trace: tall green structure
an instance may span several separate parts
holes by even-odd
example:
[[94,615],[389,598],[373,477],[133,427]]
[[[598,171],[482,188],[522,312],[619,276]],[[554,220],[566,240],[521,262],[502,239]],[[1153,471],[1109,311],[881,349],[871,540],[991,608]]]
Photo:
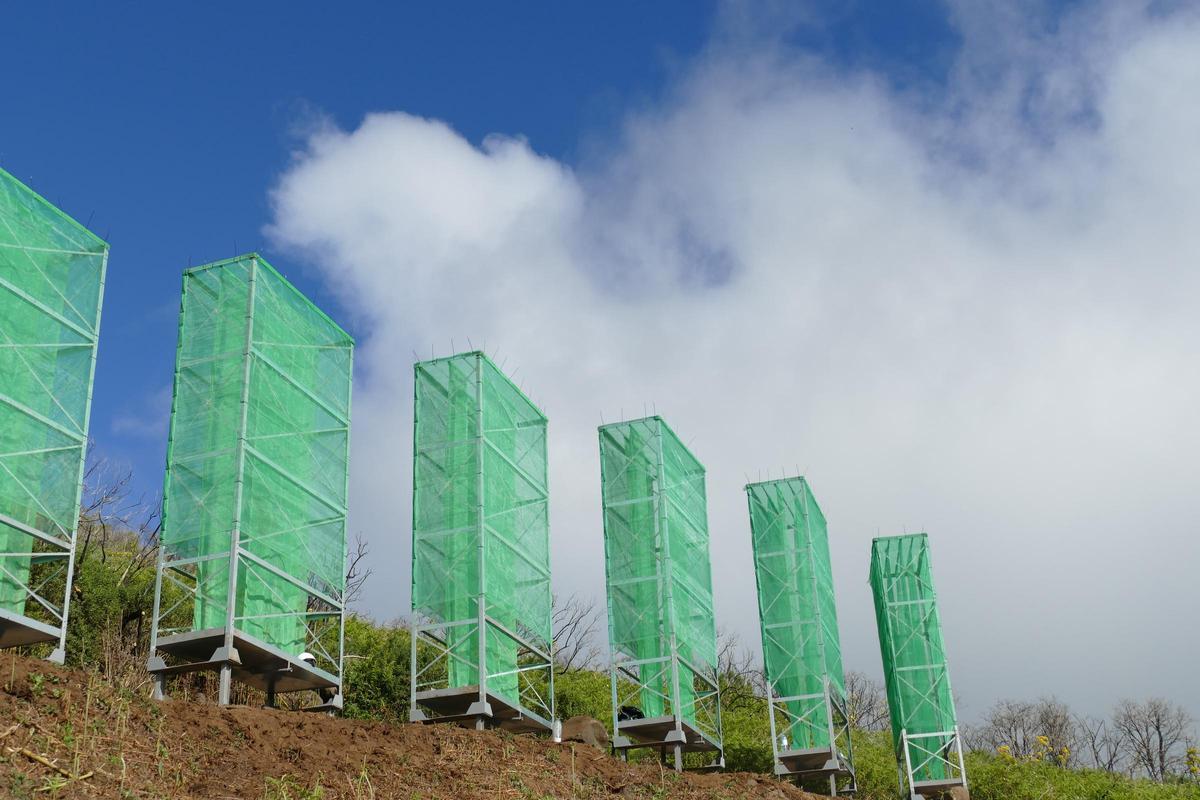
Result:
[[109,245],[0,168],[0,648],[47,642],[57,643],[49,659],[63,663],[93,381],[105,273]]
[[826,520],[803,476],[746,485],[749,507],[770,721],[776,775],[828,778],[831,794],[855,791],[853,757]]
[[938,796],[955,787],[966,787],[965,770],[931,568],[928,536],[924,533],[874,539],[869,579],[874,597],[883,665],[901,792],[913,800]]
[[186,270],[183,283],[151,647],[148,665],[161,695],[162,678],[173,673],[210,669],[220,670],[220,703],[227,703],[233,678],[273,693],[311,689],[321,692],[327,707],[340,707],[345,577],[348,457],[353,339],[255,253]]
[[656,416],[599,427],[608,606],[612,701],[614,725],[613,747],[624,756],[629,749],[647,747],[673,753],[676,769],[682,769],[684,751],[716,751],[717,764],[724,764],[704,468],[660,417]]
[[[472,723],[477,727],[497,726],[518,732],[553,729],[552,601],[550,580],[546,417],[484,353],[470,352],[415,364],[412,602],[414,617],[410,677],[411,721]],[[428,655],[418,659],[418,645]]]

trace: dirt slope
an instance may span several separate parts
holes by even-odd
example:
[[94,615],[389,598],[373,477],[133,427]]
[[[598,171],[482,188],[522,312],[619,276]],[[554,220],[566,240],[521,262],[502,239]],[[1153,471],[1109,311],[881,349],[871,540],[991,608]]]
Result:
[[658,800],[698,800],[702,798],[752,798],[798,800],[814,797],[763,776],[740,774],[676,775],[655,765],[626,765],[593,748],[446,726],[390,725],[290,712],[174,701],[160,703],[114,689],[96,675],[64,669],[5,653],[0,655],[0,797],[193,798],[334,799],[401,798],[408,800],[496,798],[654,798]]

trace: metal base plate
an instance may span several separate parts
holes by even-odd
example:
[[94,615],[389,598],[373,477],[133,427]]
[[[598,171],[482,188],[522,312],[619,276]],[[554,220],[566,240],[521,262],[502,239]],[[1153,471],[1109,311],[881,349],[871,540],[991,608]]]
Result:
[[965,786],[961,778],[952,778],[952,779],[921,781],[915,781],[913,785],[913,791],[927,797],[936,797],[948,792],[956,788]]
[[288,654],[260,640],[237,631],[233,634],[233,643],[236,650],[236,661],[217,652],[224,647],[224,629],[208,629],[172,635],[158,639],[156,644],[157,650],[183,662],[177,666],[156,669],[152,666],[150,671],[164,674],[218,669],[227,664],[231,665],[234,679],[265,691],[271,688],[280,693],[333,688],[340,689],[340,679],[326,671],[299,660],[298,656]]
[[777,760],[785,771],[778,774],[796,774],[817,776],[835,774],[849,774],[836,753],[829,749],[801,749],[780,751],[776,755]]
[[0,608],[0,648],[15,647],[53,641],[57,641],[60,637],[60,629],[17,613]]
[[[479,689],[478,685],[417,692],[415,698],[418,705],[428,709],[438,715],[420,720],[425,723],[452,722],[474,722],[482,715],[472,712],[472,706],[479,702]],[[496,727],[517,733],[550,731],[553,727],[550,721],[500,696],[489,692],[486,696],[491,709],[490,723]]]
[[[613,744],[615,749],[625,749],[641,747],[673,746],[678,743],[674,736],[676,729],[676,721],[674,717],[663,716],[650,718],[621,720],[617,723],[617,736],[628,740],[628,744],[620,744],[615,738]],[[684,740],[682,744],[683,751],[694,752],[721,750],[717,744],[704,734],[684,721],[681,724]]]

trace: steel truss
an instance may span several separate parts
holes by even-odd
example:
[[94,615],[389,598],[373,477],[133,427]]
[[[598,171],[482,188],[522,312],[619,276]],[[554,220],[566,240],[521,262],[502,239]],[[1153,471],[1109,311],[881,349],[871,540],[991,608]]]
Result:
[[[716,758],[707,768],[724,768],[719,682],[714,669],[700,667],[677,655],[650,659],[622,659],[613,663],[610,672],[610,682],[614,723],[613,750],[625,761],[631,749],[657,749],[663,761],[669,759],[677,771],[684,769],[683,754],[687,752],[716,752]],[[663,704],[664,714],[646,718],[621,719],[621,709],[641,702],[648,696],[657,697]],[[681,697],[681,685],[691,676],[688,709],[672,699]]]
[[[547,652],[485,614],[482,618],[446,622],[428,622],[412,627],[410,663],[410,721],[428,723],[448,722],[471,723],[478,729],[497,727],[518,732],[553,731],[555,727],[553,702],[554,692],[553,660]],[[492,671],[487,669],[487,643],[499,640],[516,647],[516,667]],[[457,674],[472,673],[478,677],[475,685],[450,686],[451,663],[458,665]],[[489,686],[500,682],[511,685],[511,678],[516,678],[517,698],[491,691]]]
[[830,794],[855,791],[856,785],[845,692],[826,522],[805,478],[797,476],[746,485],[750,517],[775,770],[776,775],[794,777],[799,783],[811,779],[828,779]]
[[[850,794],[857,790],[849,715],[844,697],[839,696],[827,677],[824,691],[820,693],[785,697],[776,696],[769,680],[767,687],[774,760],[776,775],[795,777],[798,781],[811,777],[827,778],[829,785],[829,795]],[[824,738],[833,744],[826,748],[795,748],[780,730],[797,730],[806,729],[807,738]]]
[[[219,704],[229,704],[233,679],[263,690],[271,706],[279,692],[317,691],[322,701],[307,710],[338,712],[342,707],[346,493],[353,340],[259,256],[252,254],[189,269],[185,272],[164,503],[164,539],[158,555],[148,671],[153,675],[155,697],[161,699],[169,675],[210,670],[219,672]],[[237,413],[228,431],[193,439],[181,450],[180,427],[195,428],[197,419],[179,419],[184,392],[187,409],[204,425],[222,432],[217,415]],[[204,338],[205,346],[186,357],[188,331]],[[235,413],[229,401],[234,380],[240,396]],[[227,502],[232,516],[227,530],[222,510]],[[185,522],[176,503],[191,515]],[[287,638],[288,649],[273,638]],[[274,454],[289,456],[282,464]],[[276,449],[288,442],[293,450]]]
[[413,605],[417,623],[412,627],[409,720],[424,723],[446,722],[521,732],[556,732],[553,671],[545,415],[480,351],[414,364],[414,402]]
[[912,800],[938,796],[955,787],[967,788],[965,764],[956,719],[932,573],[927,536],[923,533],[874,540],[871,577],[879,626],[901,793]]
[[658,416],[600,426],[610,657],[610,684],[614,725],[612,747],[623,759],[633,748],[657,749],[664,761],[671,755],[675,770],[683,770],[685,752],[708,752],[716,754],[707,768],[724,768],[724,751],[712,605],[704,468]]
[[50,662],[64,663],[74,567],[76,535],[82,494],[96,356],[109,245],[0,168],[0,389],[0,648],[53,642]]

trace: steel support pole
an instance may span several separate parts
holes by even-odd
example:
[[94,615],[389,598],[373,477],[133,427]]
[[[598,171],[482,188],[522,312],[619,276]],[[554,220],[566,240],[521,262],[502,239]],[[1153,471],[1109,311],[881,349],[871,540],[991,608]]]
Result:
[[231,698],[232,666],[227,662],[221,666],[220,670],[218,703],[223,706],[228,705]]
[[[476,600],[478,617],[477,650],[479,685],[479,701],[482,707],[488,702],[487,671],[487,640],[486,545],[484,459],[485,453],[483,395],[483,363],[481,354],[476,354],[475,361],[476,431],[477,435],[476,451],[477,465],[476,488],[477,494],[476,498],[477,516],[476,520],[479,582]],[[476,721],[476,730],[486,729],[486,719],[481,715]]]

